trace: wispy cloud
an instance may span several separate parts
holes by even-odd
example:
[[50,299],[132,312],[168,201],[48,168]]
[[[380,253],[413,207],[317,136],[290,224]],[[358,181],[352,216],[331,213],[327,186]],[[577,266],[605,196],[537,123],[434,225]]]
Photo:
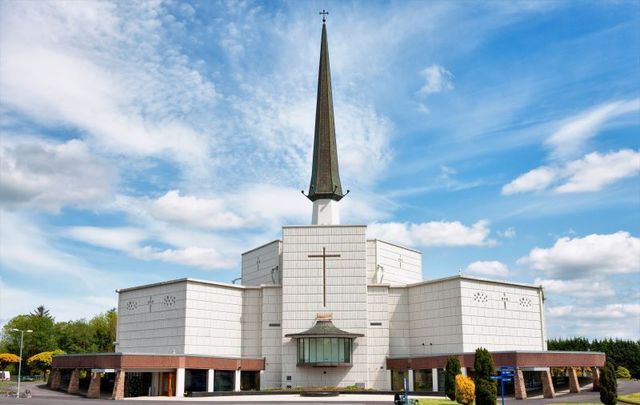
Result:
[[581,159],[568,162],[561,166],[543,166],[532,170],[520,176],[504,186],[501,191],[504,196],[518,193],[545,190],[550,188],[559,193],[591,192],[600,190],[610,184],[635,175],[640,172],[640,152],[627,149],[604,154],[597,152],[589,153]]
[[497,277],[507,277],[510,273],[508,267],[503,263],[499,261],[477,261],[468,265],[465,271],[466,274],[475,275],[479,275]]
[[454,88],[453,81],[454,75],[442,66],[436,64],[432,64],[421,71],[420,74],[424,79],[424,83],[417,93],[422,96],[426,96],[433,94],[451,90]]
[[434,221],[422,223],[399,223],[395,222],[385,223],[375,223],[370,225],[368,229],[368,237],[377,238],[416,247],[439,246],[485,246],[494,244],[494,241],[488,239],[490,233],[489,224],[487,220],[481,220],[470,226],[465,225],[460,222],[456,221],[449,222],[445,221]]
[[237,259],[230,256],[213,248],[190,247],[183,249],[156,249],[148,246],[132,251],[133,256],[143,260],[157,260],[211,270],[229,268],[237,263]]
[[92,226],[77,226],[68,228],[65,232],[66,236],[77,241],[105,248],[123,251],[128,251],[133,249],[138,246],[140,242],[149,237],[144,230],[130,227],[110,228],[104,228]]
[[58,280],[62,277],[81,281],[86,287],[93,288],[98,285],[97,281],[101,273],[83,259],[58,249],[50,239],[47,232],[43,231],[37,223],[26,215],[2,210],[0,214],[2,219],[0,223],[0,240],[2,244],[0,251],[0,264],[13,272],[34,275],[47,280]]
[[550,306],[546,310],[547,321],[555,326],[555,333],[549,337],[563,337],[586,336],[601,338],[609,338],[613,336],[625,339],[637,339],[637,332],[640,328],[640,304],[623,303],[605,305],[587,306],[578,304],[574,305]]
[[98,203],[110,197],[116,182],[116,173],[107,160],[90,152],[85,142],[78,140],[59,142],[26,136],[7,136],[5,133],[0,142],[0,204],[8,208],[31,207],[39,208],[49,211],[56,212],[65,205],[76,206],[85,206]]
[[53,2],[41,3],[22,3],[10,2],[3,5],[3,29],[0,41],[4,56],[0,62],[0,85],[3,90],[3,102],[26,115],[50,124],[65,124],[84,130],[95,144],[121,154],[144,156],[159,155],[187,164],[206,161],[211,147],[210,140],[181,117],[215,102],[217,95],[213,84],[192,68],[187,57],[165,47],[162,40],[164,35],[162,19],[166,14],[162,7],[149,3],[102,3],[98,4]]
[[603,126],[608,122],[619,116],[630,113],[640,111],[640,99],[634,99],[632,100],[623,100],[606,103],[595,107],[574,117],[568,119],[545,141],[545,145],[550,149],[550,157],[553,159],[564,160],[578,156],[584,151],[586,145],[590,138],[594,137]]

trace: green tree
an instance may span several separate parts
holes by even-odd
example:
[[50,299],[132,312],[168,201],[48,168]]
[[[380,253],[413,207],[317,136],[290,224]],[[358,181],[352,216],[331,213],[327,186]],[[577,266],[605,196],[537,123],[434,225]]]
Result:
[[640,340],[636,341],[617,339],[589,340],[583,337],[577,337],[566,339],[553,339],[548,341],[548,346],[549,350],[571,351],[593,351],[604,352],[609,360],[613,362],[618,366],[623,366],[629,370],[632,378],[640,378]]
[[54,333],[54,321],[50,316],[46,316],[33,314],[27,315],[19,315],[8,321],[2,329],[2,344],[6,351],[16,353],[20,353],[20,332],[13,331],[12,329],[27,330],[32,330],[33,332],[24,334],[23,355],[25,359],[37,353],[56,349],[56,343]]
[[67,353],[80,353],[95,352],[97,348],[94,339],[94,332],[89,324],[86,320],[82,319],[75,321],[61,322],[55,323],[54,330],[57,342],[57,347],[66,352]]
[[98,315],[91,319],[89,323],[94,335],[93,337],[96,349],[99,352],[112,352],[114,349],[114,343],[116,339],[117,317],[117,312],[115,308],[113,308],[103,313]]
[[50,311],[47,309],[42,305],[39,305],[30,315],[38,317],[47,318],[51,320],[52,322],[54,319],[52,315],[51,317]]
[[447,361],[445,375],[445,393],[448,398],[453,401],[456,400],[456,375],[461,374],[460,363],[456,356],[450,356]]
[[474,366],[475,389],[476,405],[496,405],[497,391],[496,383],[490,378],[495,372],[493,360],[490,353],[485,348],[478,348],[475,353]]
[[603,404],[608,405],[615,405],[617,401],[617,382],[615,372],[615,368],[611,361],[607,360],[601,374],[601,382],[600,399]]

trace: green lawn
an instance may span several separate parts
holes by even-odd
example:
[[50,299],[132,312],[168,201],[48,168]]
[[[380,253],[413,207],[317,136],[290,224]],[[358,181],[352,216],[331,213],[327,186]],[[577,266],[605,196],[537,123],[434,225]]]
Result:
[[449,399],[429,398],[420,398],[422,399],[418,399],[418,405],[450,405],[457,404],[456,402],[448,400]]
[[625,395],[618,396],[618,400],[627,403],[640,405],[640,392],[636,393]]

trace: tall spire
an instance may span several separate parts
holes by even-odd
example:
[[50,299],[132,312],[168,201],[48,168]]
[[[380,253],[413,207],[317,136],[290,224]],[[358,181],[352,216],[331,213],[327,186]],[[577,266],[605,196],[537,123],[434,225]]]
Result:
[[307,197],[312,201],[323,199],[338,201],[347,194],[343,194],[339,174],[332,96],[330,67],[325,17],[327,13],[323,9],[323,19],[320,58],[318,80],[317,101],[314,140],[312,173],[309,190]]

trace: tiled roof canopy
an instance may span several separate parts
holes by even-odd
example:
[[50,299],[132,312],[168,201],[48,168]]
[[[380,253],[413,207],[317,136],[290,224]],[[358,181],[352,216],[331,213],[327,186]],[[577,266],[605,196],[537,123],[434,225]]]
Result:
[[365,335],[363,334],[346,332],[338,328],[333,324],[331,320],[318,320],[315,325],[306,331],[298,333],[285,334],[285,337],[295,338],[318,337],[332,337],[353,338],[362,337]]

